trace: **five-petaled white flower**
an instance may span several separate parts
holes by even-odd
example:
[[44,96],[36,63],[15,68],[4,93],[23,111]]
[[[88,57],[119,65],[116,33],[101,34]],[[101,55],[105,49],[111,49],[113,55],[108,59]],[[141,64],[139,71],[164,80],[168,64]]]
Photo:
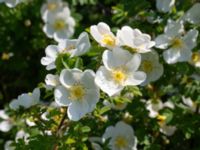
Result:
[[81,118],[87,113],[91,112],[95,107],[99,99],[99,89],[96,85],[94,81],[95,73],[91,70],[86,70],[83,72],[80,70],[75,68],[73,69],[63,69],[60,75],[60,81],[61,85],[57,87],[56,88],[54,93],[55,97],[55,101],[61,106],[68,106],[68,110],[67,112],[69,119],[74,120],[72,121],[77,121]]
[[133,55],[129,52],[123,49],[119,48],[116,48],[112,51],[108,50],[104,51],[103,56],[103,62],[104,66],[101,66],[98,70],[96,74],[95,80],[96,84],[100,87],[100,89],[106,93],[110,96],[112,96],[120,92],[124,87],[124,86],[131,85],[138,85],[142,83],[146,78],[146,74],[145,73],[141,71],[136,71],[139,67],[141,61],[141,57],[140,54],[135,54]]
[[20,106],[26,108],[28,108],[39,103],[40,99],[40,92],[39,88],[35,88],[32,93],[27,93],[19,95],[17,99],[15,99],[12,101],[11,101],[10,105],[9,105],[11,109],[16,110],[20,108]]
[[54,40],[58,42],[62,40],[66,39],[72,36],[74,32],[75,22],[74,18],[71,17],[69,8],[67,7],[62,8],[64,9],[59,9],[56,13],[52,13],[49,17],[49,18],[43,28],[43,30],[49,38],[54,38]]
[[132,28],[128,26],[125,26],[120,29],[122,30],[118,30],[117,33],[117,43],[121,46],[126,46],[132,50],[134,52],[141,53],[145,53],[151,51],[151,49],[155,44],[155,42],[153,41],[151,41],[151,39],[150,35],[142,33],[139,29],[132,29]]
[[142,58],[141,63],[139,70],[141,70],[145,72],[147,76],[146,80],[140,85],[146,85],[151,82],[154,81],[158,80],[162,75],[163,73],[163,65],[159,63],[159,57],[156,51],[152,51],[147,53],[141,54]]
[[59,54],[68,53],[70,54],[70,57],[80,56],[89,51],[90,45],[91,47],[88,35],[86,32],[84,32],[79,35],[78,39],[76,39],[68,40],[68,39],[60,41],[58,45],[50,45],[45,49],[46,57],[43,57],[41,60],[41,64],[48,67],[45,68],[48,70],[50,70],[56,68],[55,62]]
[[102,22],[101,22],[96,25],[92,25],[90,28],[90,32],[93,38],[103,47],[111,48],[111,49],[117,46],[116,39],[115,35],[111,32],[110,28],[106,23]]
[[112,126],[107,127],[105,132],[102,138],[103,138],[103,142],[104,142],[110,138],[108,145],[111,150],[137,150],[137,139],[134,134],[133,128],[129,125],[121,121],[119,121],[114,127]]
[[165,29],[165,33],[161,35],[160,35],[155,39],[156,43],[156,47],[162,49],[168,49],[163,52],[164,60],[169,64],[173,64],[177,62],[180,62],[189,61],[192,54],[192,52],[191,50],[196,46],[196,42],[198,34],[198,32],[196,29],[192,29],[188,31],[184,36],[183,33],[183,26],[182,22],[175,22],[171,20],[168,20],[168,23]]
[[200,22],[200,17],[199,13],[200,15],[199,9],[200,11],[200,3],[197,3],[193,5],[185,14],[183,18],[185,18],[183,19],[193,24],[199,24]]
[[[63,4],[62,0],[46,0],[48,1],[44,4],[43,4],[41,8],[41,12],[42,18],[45,22],[48,21],[48,20],[51,14],[52,15],[53,13],[57,13],[59,9],[62,9],[63,8]],[[66,7],[68,7],[67,5]]]
[[165,13],[170,11],[174,5],[175,4],[175,0],[156,0],[156,9],[157,7],[158,11],[163,12]]

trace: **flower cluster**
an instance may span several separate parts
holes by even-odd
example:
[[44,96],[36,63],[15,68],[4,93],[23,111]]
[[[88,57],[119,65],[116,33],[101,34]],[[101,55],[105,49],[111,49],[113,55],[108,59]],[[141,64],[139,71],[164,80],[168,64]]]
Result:
[[72,36],[74,32],[75,21],[73,17],[72,18],[71,13],[67,3],[63,2],[60,0],[47,0],[47,2],[42,6],[41,11],[42,18],[45,23],[43,30],[47,36],[47,37],[52,38],[57,41],[60,41],[64,39],[68,38]]

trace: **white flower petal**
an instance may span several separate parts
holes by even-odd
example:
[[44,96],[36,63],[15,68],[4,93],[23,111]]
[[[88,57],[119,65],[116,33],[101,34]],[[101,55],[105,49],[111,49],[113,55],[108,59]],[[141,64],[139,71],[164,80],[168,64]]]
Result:
[[68,87],[73,85],[80,81],[82,74],[81,75],[82,71],[78,69],[71,69],[73,70],[68,69],[64,69],[64,71],[63,69],[60,75],[60,81],[63,86]]
[[180,57],[180,51],[175,49],[169,49],[163,52],[164,60],[169,64],[173,64],[177,62]]
[[197,42],[198,32],[199,34],[198,30],[193,29],[193,30],[188,31],[187,33],[183,38],[184,41],[186,46],[191,49],[192,49],[196,46]]
[[95,83],[99,86],[101,90],[108,94],[110,96],[112,96],[116,94],[122,90],[123,88],[123,86],[117,84],[113,81],[111,76],[111,72],[107,70],[104,66],[101,66],[98,70],[96,74],[95,81]]
[[61,86],[59,86],[55,89],[54,94],[56,103],[61,106],[68,106],[71,102],[70,98],[69,100],[70,95],[69,90],[68,91],[65,87]]
[[138,72],[134,72],[131,76],[130,74],[129,76],[125,82],[124,84],[125,86],[130,85],[138,85],[142,83],[146,78],[146,74],[145,73],[141,71],[136,71]]

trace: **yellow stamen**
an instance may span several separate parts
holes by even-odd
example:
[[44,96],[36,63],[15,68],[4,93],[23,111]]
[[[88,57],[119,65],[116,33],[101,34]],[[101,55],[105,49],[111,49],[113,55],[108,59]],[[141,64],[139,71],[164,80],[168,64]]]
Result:
[[55,30],[60,30],[64,29],[66,25],[64,21],[65,20],[60,19],[58,20],[56,20],[53,26]]
[[122,84],[125,80],[127,77],[124,71],[122,70],[114,70],[112,76],[115,82],[119,84]]
[[69,45],[69,46],[63,49],[62,52],[65,53],[71,50],[75,49],[75,45]]
[[3,53],[1,58],[3,59],[1,60],[9,60],[10,58],[10,57],[9,53]]
[[182,39],[178,38],[173,38],[171,41],[171,47],[174,48],[183,48],[184,45],[182,44],[184,44]]
[[115,38],[111,35],[109,34],[104,34],[103,36],[102,43],[104,44],[112,47],[115,46],[116,42]]
[[122,149],[123,147],[123,149],[126,148],[128,143],[127,142],[125,138],[121,136],[117,136],[119,137],[116,137],[115,142],[115,146],[118,148]]
[[71,87],[70,90],[70,97],[68,97],[72,100],[82,100],[85,95],[85,90],[83,86],[81,85],[75,85]]
[[153,70],[153,66],[152,62],[148,60],[144,60],[143,62],[142,60],[141,67],[141,68],[144,72],[149,73]]
[[166,118],[166,116],[162,115],[158,115],[157,118],[159,124],[163,124],[165,122]]
[[194,52],[191,57],[193,63],[194,62],[195,63],[200,61],[200,53],[196,52]]

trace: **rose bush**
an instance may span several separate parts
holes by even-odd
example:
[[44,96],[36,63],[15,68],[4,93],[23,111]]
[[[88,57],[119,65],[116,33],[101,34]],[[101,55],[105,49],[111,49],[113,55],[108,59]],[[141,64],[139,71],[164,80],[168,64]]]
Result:
[[35,0],[0,0],[0,27],[1,75],[0,79],[1,85],[0,98],[2,105],[0,112],[0,143],[1,149],[10,150],[60,150],[64,149],[75,150],[141,150],[157,150],[168,149],[195,150],[200,149],[200,145],[198,141],[200,137],[200,68],[200,38],[199,34],[200,28],[200,3],[196,0],[191,1],[171,0],[157,0],[153,1],[147,0],[121,0],[117,2],[113,0],[106,0],[102,2],[95,0],[49,0],[45,1]]

